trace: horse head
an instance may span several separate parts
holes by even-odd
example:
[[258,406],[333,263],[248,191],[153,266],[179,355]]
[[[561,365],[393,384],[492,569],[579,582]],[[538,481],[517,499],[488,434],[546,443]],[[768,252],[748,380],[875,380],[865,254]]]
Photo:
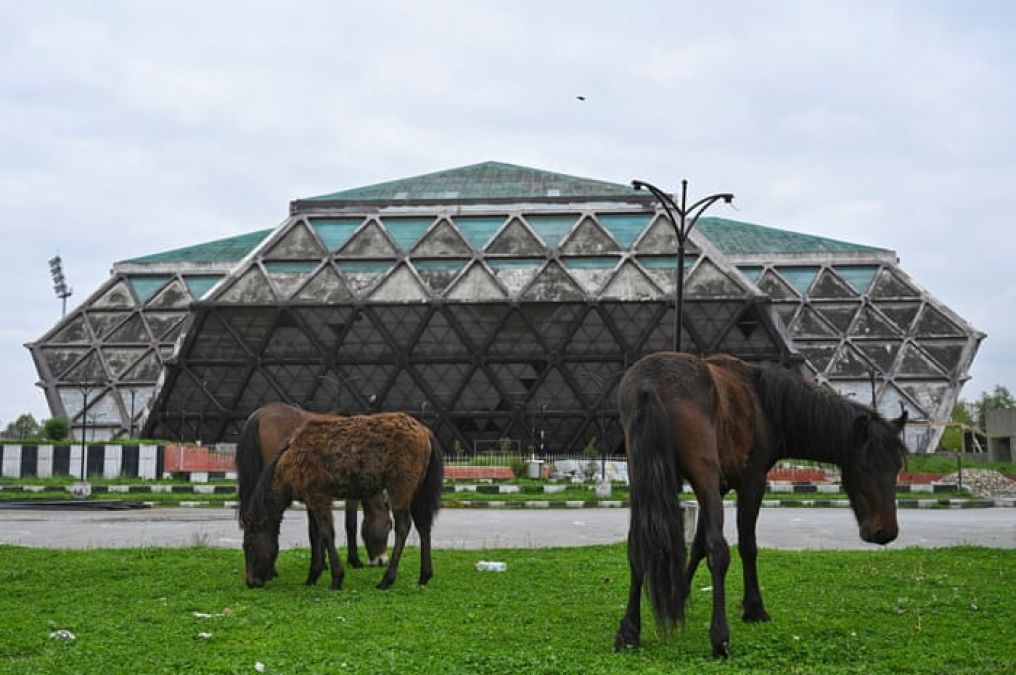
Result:
[[907,420],[906,411],[898,418],[889,422],[874,413],[862,413],[856,418],[852,434],[853,450],[842,468],[842,482],[859,525],[859,536],[865,541],[882,545],[889,543],[897,537],[899,530],[896,513],[895,489],[897,477],[907,452],[901,436]]
[[244,533],[243,540],[243,548],[245,560],[245,581],[249,588],[260,588],[275,576],[275,564],[279,550],[279,534],[283,512],[289,501],[279,504],[272,493],[272,486],[275,479],[276,459],[265,468],[247,504],[241,506],[239,521]]
[[362,525],[361,534],[366,546],[370,566],[384,566],[387,562],[386,554],[389,535],[392,529],[392,522],[387,501],[383,495],[378,495],[363,502],[364,514],[364,520]]
[[261,588],[275,576],[275,564],[279,550],[279,535],[278,528],[272,528],[264,518],[257,523],[246,516],[241,516],[241,525],[244,531],[243,542],[243,548],[245,560],[245,583],[250,588]]

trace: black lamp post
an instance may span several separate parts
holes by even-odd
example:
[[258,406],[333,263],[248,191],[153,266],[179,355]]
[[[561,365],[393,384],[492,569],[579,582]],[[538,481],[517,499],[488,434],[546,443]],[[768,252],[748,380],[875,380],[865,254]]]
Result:
[[80,481],[76,484],[72,486],[72,494],[77,498],[87,498],[90,494],[90,486],[87,479],[87,445],[88,423],[88,405],[90,388],[94,385],[86,381],[79,381],[77,385],[81,392],[82,399],[81,418],[81,448],[80,471]]
[[134,439],[135,425],[135,406],[136,390],[132,388],[129,390],[130,394],[131,403],[130,408],[130,437]]
[[672,197],[655,186],[640,180],[632,180],[632,187],[637,190],[645,189],[652,193],[663,207],[674,229],[678,240],[674,316],[674,351],[681,351],[681,336],[683,299],[685,242],[703,212],[716,202],[721,200],[729,204],[735,196],[731,193],[719,193],[705,197],[688,206],[687,201],[687,180],[682,180],[680,206],[675,202]]
[[86,444],[87,438],[88,414],[87,413],[89,386],[86,382],[80,385],[82,393],[82,424],[81,447],[81,472],[80,477],[82,482],[87,482],[86,469],[86,460],[87,448]]

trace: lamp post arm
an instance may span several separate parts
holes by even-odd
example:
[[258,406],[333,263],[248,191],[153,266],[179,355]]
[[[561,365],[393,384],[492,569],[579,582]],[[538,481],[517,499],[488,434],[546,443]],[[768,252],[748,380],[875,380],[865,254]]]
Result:
[[683,231],[677,220],[674,216],[675,211],[681,217],[682,223],[686,214],[674,201],[669,195],[652,184],[637,180],[633,180],[632,185],[635,190],[645,189],[651,193],[660,203],[663,207],[671,223],[679,242],[684,243],[688,232]]
[[729,204],[733,201],[734,195],[730,193],[719,193],[703,198],[694,203],[687,211],[691,216],[690,221],[687,227],[687,232],[690,233],[703,213],[711,206],[718,201],[722,200]]

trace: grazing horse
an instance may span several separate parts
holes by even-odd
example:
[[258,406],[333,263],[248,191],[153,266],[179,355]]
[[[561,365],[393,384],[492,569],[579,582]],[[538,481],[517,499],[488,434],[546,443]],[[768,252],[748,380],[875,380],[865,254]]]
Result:
[[[862,540],[885,545],[898,535],[895,502],[896,478],[907,451],[900,437],[907,415],[888,422],[873,411],[780,367],[752,365],[728,356],[701,357],[664,351],[644,357],[626,372],[619,386],[619,408],[627,446],[631,507],[628,552],[631,580],[628,605],[615,638],[615,649],[639,646],[641,589],[644,581],[657,624],[666,632],[682,620],[690,583],[699,562],[705,557],[712,575],[713,601],[710,637],[714,656],[729,655],[729,630],[726,617],[724,581],[730,555],[723,533],[723,494],[732,489],[737,492],[738,543],[744,575],[743,620],[768,621],[757,578],[755,529],[768,471],[779,458],[799,458],[834,463],[842,469],[842,482],[859,525]],[[701,509],[687,570],[685,566],[685,541],[678,494],[685,479],[691,485]]]
[[[268,404],[251,413],[244,425],[237,444],[236,461],[238,476],[238,488],[241,508],[237,513],[242,513],[265,466],[270,463],[288,439],[305,420],[325,417],[282,403],[277,402]],[[367,550],[369,566],[382,566],[386,563],[385,554],[392,523],[384,496],[379,494],[363,501],[364,517],[362,535]],[[359,501],[352,499],[345,502],[345,528],[347,540],[347,562],[354,568],[364,567],[358,555],[357,536],[357,512]]]
[[385,590],[395,581],[398,566],[412,522],[419,532],[421,549],[420,585],[426,584],[433,575],[431,556],[431,527],[440,507],[443,478],[442,459],[430,429],[404,413],[382,413],[368,416],[336,417],[315,417],[304,422],[270,464],[264,470],[239,519],[243,528],[247,585],[261,588],[268,580],[277,555],[279,528],[284,511],[295,498],[306,504],[311,533],[312,553],[307,585],[315,584],[324,568],[326,552],[330,566],[332,589],[341,589],[344,571],[335,547],[331,503],[335,497],[363,499],[386,490],[395,522],[395,543],[384,575],[377,587]]

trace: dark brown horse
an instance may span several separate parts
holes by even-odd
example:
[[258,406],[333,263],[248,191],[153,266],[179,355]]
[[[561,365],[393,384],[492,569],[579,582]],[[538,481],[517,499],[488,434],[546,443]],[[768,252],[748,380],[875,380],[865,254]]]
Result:
[[[898,535],[894,487],[907,450],[900,438],[907,416],[888,422],[875,412],[782,368],[755,366],[725,355],[704,359],[681,353],[658,353],[643,358],[627,371],[619,386],[619,408],[626,439],[630,481],[631,517],[627,549],[632,578],[627,609],[614,640],[617,649],[639,645],[641,588],[645,580],[657,624],[666,631],[682,620],[690,583],[699,562],[705,557],[712,575],[713,603],[710,636],[714,656],[729,654],[729,630],[726,617],[724,581],[730,555],[723,533],[723,494],[736,490],[738,539],[744,577],[743,620],[768,621],[757,578],[755,528],[768,471],[779,458],[798,458],[834,463],[842,469],[842,482],[859,525],[862,540],[885,545]],[[678,494],[685,479],[691,485],[701,509],[689,563],[685,569],[685,541]]]
[[241,515],[248,587],[261,587],[268,581],[278,552],[279,528],[283,513],[293,500],[300,500],[306,505],[311,532],[312,554],[307,584],[315,584],[324,568],[327,553],[331,574],[331,588],[338,589],[342,586],[344,571],[335,547],[331,505],[333,498],[364,499],[386,490],[395,522],[395,544],[385,573],[377,588],[386,589],[394,582],[411,523],[415,525],[420,536],[421,550],[420,585],[426,584],[432,576],[430,529],[440,507],[443,478],[442,458],[429,428],[404,413],[382,413],[377,415],[344,417],[315,417],[304,422],[272,462],[265,468]]
[[[306,420],[327,417],[308,412],[283,403],[269,403],[254,411],[248,418],[242,430],[237,444],[236,461],[241,512],[252,494],[263,469],[271,462],[297,428]],[[368,564],[372,566],[382,566],[386,563],[385,554],[392,521],[383,495],[376,495],[363,501],[364,517],[362,535],[368,556]],[[364,567],[358,555],[356,529],[359,500],[352,499],[345,502],[345,528],[347,540],[347,562],[354,568]]]

